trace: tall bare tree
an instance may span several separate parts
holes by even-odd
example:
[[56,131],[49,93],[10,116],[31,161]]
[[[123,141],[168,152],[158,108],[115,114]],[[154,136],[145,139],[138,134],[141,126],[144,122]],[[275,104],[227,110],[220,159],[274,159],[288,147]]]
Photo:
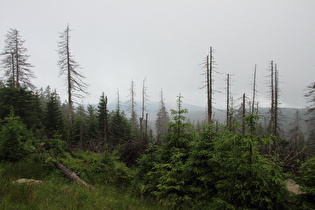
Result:
[[242,111],[242,134],[245,135],[246,125],[245,121],[246,113],[246,94],[244,93],[242,97],[242,105],[241,103]]
[[208,122],[209,124],[212,123],[213,108],[212,104],[214,103],[212,102],[213,96],[213,64],[214,60],[213,55],[213,50],[211,46],[210,48],[209,54],[207,57],[207,96],[208,114]]
[[255,105],[256,97],[257,89],[256,91],[257,87],[256,79],[257,77],[257,65],[255,64],[254,72],[253,77],[253,87],[252,98],[251,107],[252,105],[251,110],[251,115],[254,115],[255,113]]
[[271,100],[270,119],[270,133],[275,136],[279,136],[280,126],[279,119],[279,115],[280,111],[278,106],[279,104],[279,86],[278,71],[277,64],[272,61],[270,63],[270,86]]
[[27,53],[27,48],[24,47],[25,40],[22,39],[20,32],[16,29],[10,29],[6,35],[4,51],[0,54],[3,56],[2,65],[4,69],[4,77],[8,80],[10,80],[14,87],[21,87],[34,88],[30,80],[35,77],[33,71],[30,69],[34,66],[28,62],[29,57],[30,57]]
[[130,120],[132,129],[134,131],[138,129],[137,117],[136,108],[136,103],[135,98],[136,94],[135,87],[135,83],[132,79],[130,89],[129,88],[130,93],[129,98],[130,96],[129,104],[130,102],[130,110],[131,116]]
[[68,131],[68,137],[70,137],[72,131],[73,115],[73,103],[76,99],[81,98],[87,93],[86,88],[87,90],[87,85],[84,81],[85,77],[79,72],[80,66],[74,59],[74,57],[71,52],[70,43],[70,28],[68,24],[66,29],[60,33],[60,40],[58,43],[59,50],[58,48],[59,59],[58,64],[60,68],[60,75],[65,75],[66,77],[67,88],[68,96],[68,122],[69,126]]
[[226,101],[227,99],[226,106],[226,125],[229,130],[232,130],[233,111],[233,99],[231,93],[231,75],[229,74],[227,74],[226,85],[227,96]]
[[205,84],[202,88],[206,88],[207,106],[207,118],[208,124],[214,123],[213,122],[212,116],[213,118],[213,80],[214,66],[214,62],[213,49],[214,48],[210,47],[209,52],[205,59],[205,61],[203,64],[203,68],[205,71],[203,75],[205,76]]
[[142,140],[146,141],[145,137],[147,136],[147,130],[143,128],[148,126],[144,126],[147,124],[147,114],[146,117],[146,121],[145,118],[146,104],[148,100],[147,90],[146,81],[146,77],[143,81],[142,90],[142,96],[141,109],[140,126],[140,130],[141,140]]
[[[254,121],[253,117],[255,114],[255,110],[256,94],[257,89],[256,91],[257,82],[256,84],[257,70],[257,65],[255,64],[254,72],[253,77],[253,85],[251,107],[251,113],[252,117],[250,119],[250,130],[251,134],[254,134],[254,129],[255,131],[254,125]],[[257,106],[257,110],[258,112],[258,108]]]

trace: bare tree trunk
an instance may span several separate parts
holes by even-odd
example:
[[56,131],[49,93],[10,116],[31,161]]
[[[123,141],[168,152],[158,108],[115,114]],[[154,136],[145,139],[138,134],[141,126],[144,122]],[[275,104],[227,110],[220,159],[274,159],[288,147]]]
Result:
[[246,105],[246,96],[244,92],[243,96],[242,109],[242,134],[245,135],[245,126],[246,128],[245,123],[246,108],[245,103]]
[[230,76],[231,75],[227,74],[227,99],[226,110],[227,108],[226,113],[226,125],[229,130],[230,130],[230,125],[231,127],[230,122]]
[[256,71],[257,65],[255,64],[254,74],[253,83],[253,87],[252,102],[252,106],[251,115],[254,115],[255,108],[255,104],[256,90]]
[[206,75],[207,79],[207,93],[208,111],[208,124],[211,124],[212,122],[212,117],[213,113],[212,106],[212,102],[213,86],[212,81],[213,63],[213,54],[212,47],[210,47],[210,51],[208,56],[207,57],[207,71]]
[[73,100],[76,98],[80,98],[83,96],[79,93],[87,94],[86,90],[87,84],[83,82],[84,76],[75,69],[79,68],[79,63],[75,62],[71,54],[70,49],[70,29],[68,24],[65,30],[60,36],[61,40],[58,44],[59,48],[58,52],[59,54],[59,60],[58,64],[60,68],[60,75],[66,74],[66,78],[68,95],[68,140],[70,140],[72,135],[73,123]]
[[69,40],[69,27],[67,27],[66,34],[66,45],[67,63],[67,69],[68,95],[68,122],[69,126],[68,131],[68,135],[69,141],[72,135],[72,131],[73,111],[72,91],[71,73],[70,55]]
[[140,133],[142,142],[144,139],[145,141],[145,134],[146,130],[143,130],[143,127],[146,125],[143,125],[145,109],[145,103],[147,99],[146,91],[146,87],[145,85],[146,77],[143,81],[142,94],[142,107],[141,111],[140,126]]
[[145,126],[144,133],[144,137],[145,145],[148,145],[148,137],[147,133],[148,129],[148,113],[146,113]]
[[253,80],[253,86],[252,101],[251,113],[252,117],[250,119],[250,132],[253,136],[255,129],[254,125],[254,121],[253,117],[255,113],[255,104],[256,88],[256,71],[257,65],[255,64],[254,74],[253,77],[254,77]]
[[275,103],[275,99],[274,92],[275,94],[274,87],[274,65],[272,60],[271,63],[270,76],[271,82],[270,86],[271,90],[271,102],[270,119],[270,128],[271,134],[275,135],[274,131],[275,123],[274,121],[275,117],[274,118],[275,114],[275,108],[274,110]]
[[[271,61],[270,76],[270,80],[271,96],[271,102],[270,119],[270,134],[274,134],[274,76],[273,61]],[[272,151],[273,143],[269,144],[269,155],[272,155]]]
[[131,81],[130,94],[131,111],[131,119],[130,119],[132,131],[133,130],[139,129],[137,127],[137,119],[135,107],[136,104],[135,99],[135,94],[136,96],[135,89],[135,84],[133,80]]
[[142,104],[141,115],[142,119],[144,119],[145,105],[145,97],[146,93],[145,88],[145,83],[146,77],[143,81],[142,94]]
[[[108,99],[106,95],[105,98],[105,105],[104,110],[105,108],[104,113],[104,138],[105,150],[109,145],[109,134],[108,119],[107,107]],[[110,149],[112,149],[112,144],[111,147]]]

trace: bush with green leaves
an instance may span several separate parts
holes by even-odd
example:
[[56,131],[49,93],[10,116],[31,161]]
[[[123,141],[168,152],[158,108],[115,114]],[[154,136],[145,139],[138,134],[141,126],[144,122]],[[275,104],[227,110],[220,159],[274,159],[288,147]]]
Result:
[[5,118],[3,124],[0,128],[0,160],[5,161],[15,162],[21,160],[26,157],[26,156],[32,149],[32,145],[30,144],[31,134],[27,129],[25,125],[24,125],[19,117],[15,117],[12,110],[10,115]]
[[207,201],[213,197],[216,193],[215,183],[216,179],[214,175],[215,162],[213,161],[214,149],[214,144],[218,137],[219,133],[211,126],[206,126],[199,134],[194,141],[190,142],[190,150],[188,159],[184,167],[184,174],[186,178],[187,186],[186,192],[188,193],[190,197],[194,198],[195,206],[204,203],[203,201]]
[[240,135],[226,131],[216,140],[214,147],[214,154],[212,159],[214,162],[214,176],[216,176],[216,181],[215,185],[217,192],[217,197],[239,208],[277,209],[287,209],[287,202],[288,192],[285,186],[284,177],[281,172],[281,168],[270,160],[259,153],[259,146],[268,142],[268,139],[262,138],[258,138],[252,135]]
[[161,204],[171,207],[176,207],[184,205],[188,206],[192,199],[186,194],[185,189],[186,178],[184,175],[184,166],[187,160],[189,152],[189,143],[194,137],[194,132],[188,132],[189,124],[185,122],[185,118],[184,114],[186,114],[187,110],[182,108],[181,96],[179,96],[177,102],[178,110],[171,110],[173,117],[173,121],[169,125],[169,132],[163,139],[163,145],[153,154],[154,150],[149,151],[140,159],[139,164],[141,169],[140,172],[143,177],[141,188],[141,192],[147,192],[155,196]]
[[304,193],[300,196],[304,209],[314,209],[315,207],[315,158],[310,158],[300,166],[299,171],[299,173],[297,179],[298,183],[301,187],[302,192]]
[[301,185],[302,189],[302,191],[315,197],[315,158],[311,158],[309,159],[301,165],[299,172],[299,184]]
[[90,180],[95,184],[116,184],[121,186],[124,185],[128,185],[130,184],[133,177],[132,177],[130,169],[125,166],[125,164],[117,160],[119,159],[115,154],[111,154],[106,151],[105,150],[103,158],[98,162],[93,165],[90,171],[87,175]]
[[[198,135],[194,135],[194,139],[185,150],[183,148],[171,147],[166,153],[166,147],[162,147],[161,151],[155,154],[147,154],[140,159],[141,167],[146,166],[147,173],[142,172],[144,181],[142,187],[143,192],[147,192],[155,196],[164,205],[175,208],[181,208],[238,209],[289,209],[288,192],[285,186],[284,177],[279,166],[266,157],[260,154],[259,149],[261,145],[269,143],[267,138],[261,138],[250,135],[241,135],[226,131],[216,131],[211,128],[207,128]],[[149,163],[145,166],[144,161],[153,161]]]

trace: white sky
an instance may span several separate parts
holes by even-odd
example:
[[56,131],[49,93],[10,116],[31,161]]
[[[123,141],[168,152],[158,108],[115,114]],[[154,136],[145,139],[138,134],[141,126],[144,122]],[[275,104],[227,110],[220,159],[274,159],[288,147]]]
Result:
[[179,92],[183,95],[185,103],[204,106],[205,102],[204,90],[200,89],[203,85],[203,80],[201,64],[211,45],[215,50],[216,70],[222,74],[215,74],[215,89],[222,92],[215,95],[216,108],[225,107],[225,76],[228,72],[233,75],[232,92],[236,101],[244,92],[250,96],[253,70],[256,63],[258,72],[258,98],[261,105],[268,105],[268,94],[267,79],[269,62],[273,60],[278,64],[280,75],[280,100],[282,107],[306,107],[304,96],[306,86],[315,81],[315,0],[309,0],[219,0],[109,0],[0,0],[0,51],[3,50],[5,35],[10,28],[17,28],[25,40],[25,46],[29,51],[30,57],[29,62],[35,66],[34,72],[37,77],[33,82],[38,88],[49,85],[57,90],[63,100],[67,99],[63,78],[59,77],[57,46],[59,39],[59,32],[63,31],[69,22],[71,29],[71,48],[76,60],[83,68],[81,72],[87,77],[86,82],[90,85],[88,91],[90,95],[82,102],[92,104],[97,103],[103,91],[109,96],[110,101],[115,101],[117,89],[119,88],[121,101],[128,100],[130,84],[132,79],[136,82],[137,100],[140,100],[142,81],[146,77],[149,101],[159,101],[162,88],[167,104],[174,103]]

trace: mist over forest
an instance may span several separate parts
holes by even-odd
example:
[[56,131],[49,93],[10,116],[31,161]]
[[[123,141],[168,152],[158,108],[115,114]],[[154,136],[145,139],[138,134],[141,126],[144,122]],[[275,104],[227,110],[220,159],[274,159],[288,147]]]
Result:
[[141,0],[136,2],[106,1],[75,1],[50,1],[45,2],[4,0],[0,8],[0,32],[3,36],[0,52],[0,209],[232,209],[315,209],[315,135],[314,26],[314,3],[310,1],[272,1],[256,2],[247,0],[246,6],[234,1],[227,2],[201,1],[191,3],[184,1],[152,2]]

